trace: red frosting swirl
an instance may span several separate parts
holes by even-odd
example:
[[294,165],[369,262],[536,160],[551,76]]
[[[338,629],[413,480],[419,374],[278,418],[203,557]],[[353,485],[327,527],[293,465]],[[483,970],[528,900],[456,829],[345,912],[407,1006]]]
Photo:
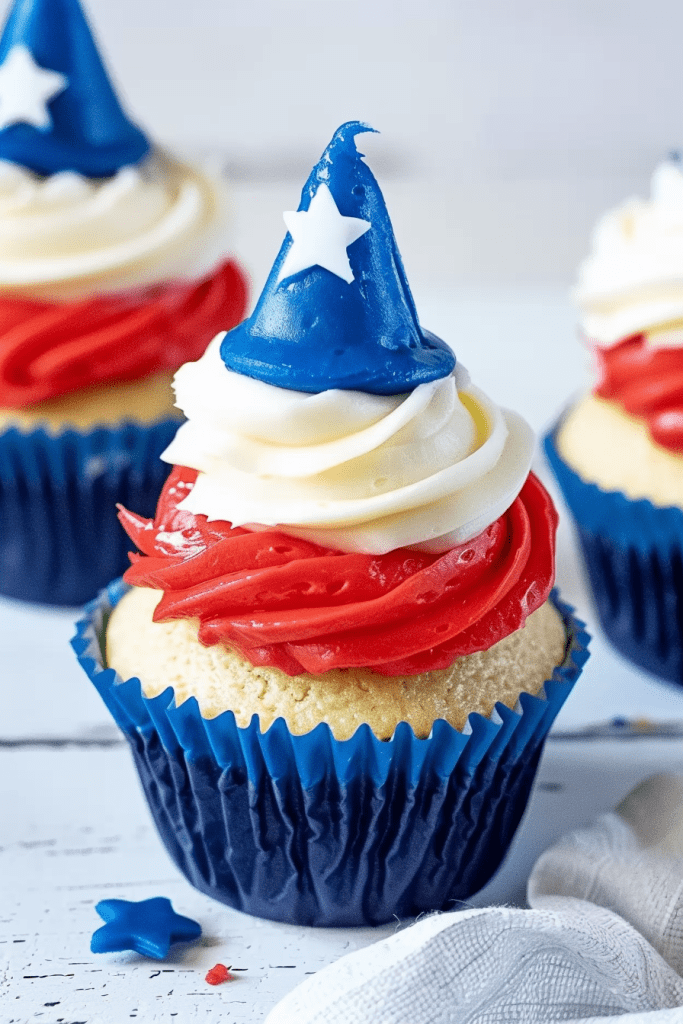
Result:
[[194,482],[197,472],[176,466],[167,480],[153,522],[120,508],[120,521],[143,555],[132,554],[126,582],[165,591],[154,615],[155,621],[199,617],[199,640],[207,646],[221,642],[233,647],[255,665],[274,665],[290,675],[363,665],[387,676],[418,673],[449,666],[456,657],[485,649],[521,627],[528,616],[546,600],[554,579],[554,538],[558,518],[549,495],[532,473],[512,506],[477,537],[440,555],[401,548],[379,556],[330,550],[270,528],[252,532],[177,509]]
[[81,301],[57,304],[0,296],[0,407],[18,408],[99,383],[136,379],[155,371],[178,368],[183,362],[198,359],[216,333],[239,324],[246,311],[247,291],[246,279],[236,263],[229,259],[201,282],[164,284],[133,293],[95,297]]
[[647,344],[645,335],[641,334],[627,339],[610,348],[596,349],[600,377],[594,392],[599,396],[615,402],[631,415],[644,419],[653,441],[676,454],[683,454],[683,348],[654,348]]

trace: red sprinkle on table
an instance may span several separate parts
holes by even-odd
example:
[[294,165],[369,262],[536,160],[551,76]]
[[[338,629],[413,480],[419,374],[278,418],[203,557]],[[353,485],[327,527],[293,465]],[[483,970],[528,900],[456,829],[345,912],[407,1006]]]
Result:
[[214,986],[229,981],[235,980],[235,976],[229,972],[225,965],[219,963],[217,964],[207,972],[205,979],[207,983]]

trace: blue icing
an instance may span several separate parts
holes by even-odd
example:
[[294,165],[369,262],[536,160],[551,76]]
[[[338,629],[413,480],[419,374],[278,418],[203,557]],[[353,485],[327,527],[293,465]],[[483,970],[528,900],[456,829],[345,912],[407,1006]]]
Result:
[[[0,159],[11,161],[44,175],[69,170],[91,177],[110,176],[124,166],[139,162],[149,150],[149,142],[139,128],[129,121],[123,112],[104,68],[84,14],[77,0],[15,0],[0,40],[0,71],[14,46],[26,47],[37,67],[65,75],[68,85],[46,102],[50,123],[42,128],[22,120],[0,129]],[[4,109],[0,89],[0,118]]]
[[287,234],[252,316],[227,334],[221,346],[221,356],[228,369],[288,389],[316,393],[332,388],[360,390],[376,394],[398,394],[449,374],[455,366],[455,355],[443,341],[421,328],[384,200],[375,178],[357,150],[354,139],[357,134],[375,130],[357,121],[340,126],[303,188],[299,211],[308,211],[321,186],[327,186],[341,215],[371,224],[370,229],[357,225],[364,232],[347,246],[346,252],[353,278],[350,282],[336,272],[345,260],[342,244],[336,246],[335,272],[315,264],[280,278],[282,270],[291,268],[294,260],[284,263],[296,243],[291,234]]

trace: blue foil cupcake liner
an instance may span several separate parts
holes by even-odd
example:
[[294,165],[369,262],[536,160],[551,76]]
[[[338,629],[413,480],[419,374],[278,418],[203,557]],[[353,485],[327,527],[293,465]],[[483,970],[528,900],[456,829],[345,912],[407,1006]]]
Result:
[[400,723],[390,741],[379,741],[365,724],[348,740],[338,741],[324,722],[306,735],[292,735],[281,718],[262,734],[256,714],[247,728],[238,727],[231,711],[203,720],[194,697],[176,707],[171,687],[155,698],[145,699],[137,678],[124,681],[103,664],[104,633],[110,612],[127,588],[118,580],[87,607],[72,644],[83,667],[128,740],[157,828],[175,864],[197,889],[241,911],[278,921],[317,926],[374,925],[432,910],[451,910],[485,885],[501,863],[526,806],[544,739],[586,661],[588,636],[569,608],[552,595],[565,623],[568,638],[566,657],[536,697],[523,692],[514,711],[498,703],[489,719],[472,713],[462,733],[442,720],[436,721],[429,739],[417,739],[409,725]]
[[579,476],[560,456],[556,442],[562,419],[544,439],[545,453],[574,519],[593,595],[603,630],[618,651],[640,667],[667,681],[683,685],[683,511],[674,507],[658,507],[645,499],[633,500],[616,491],[606,491]]
[[116,516],[116,502],[121,502],[145,516],[154,516],[157,499],[170,468],[158,458],[177,432],[178,420],[172,418],[149,426],[127,422],[86,432],[69,430],[54,436],[41,428],[25,433],[13,427],[0,434],[0,593],[10,597],[57,605],[80,605],[92,598],[112,579],[122,574],[129,564],[130,543]]

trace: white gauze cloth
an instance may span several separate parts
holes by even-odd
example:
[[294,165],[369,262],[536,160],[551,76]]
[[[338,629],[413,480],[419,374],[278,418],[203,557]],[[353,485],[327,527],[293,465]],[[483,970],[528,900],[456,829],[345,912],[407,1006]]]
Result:
[[346,956],[307,979],[272,1010],[265,1024],[537,1024],[560,1021],[570,1024],[593,1024],[606,1018],[628,1024],[683,1024],[683,775],[658,775],[640,784],[614,811],[600,817],[592,827],[568,834],[537,861],[528,884],[529,909],[492,908],[432,915],[380,942]]

